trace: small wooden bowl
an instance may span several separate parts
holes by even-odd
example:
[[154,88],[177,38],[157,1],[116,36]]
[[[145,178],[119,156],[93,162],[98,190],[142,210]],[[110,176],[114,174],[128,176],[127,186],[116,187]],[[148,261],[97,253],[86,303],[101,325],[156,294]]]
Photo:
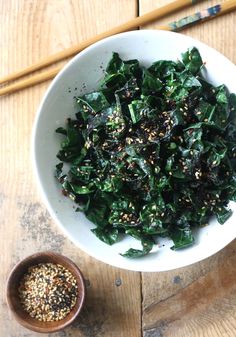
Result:
[[[82,308],[84,303],[85,297],[85,286],[82,274],[80,270],[71,260],[64,256],[56,253],[50,252],[41,252],[30,256],[25,259],[21,261],[15,266],[11,272],[7,281],[6,296],[8,305],[17,321],[24,327],[37,332],[42,333],[49,333],[58,331],[63,329],[68,326],[76,319]],[[30,266],[36,265],[40,263],[52,263],[59,264],[63,266],[70,271],[77,280],[78,290],[78,295],[76,303],[69,314],[63,319],[58,321],[48,322],[42,322],[33,318],[23,309],[19,298],[18,289],[20,281]]]

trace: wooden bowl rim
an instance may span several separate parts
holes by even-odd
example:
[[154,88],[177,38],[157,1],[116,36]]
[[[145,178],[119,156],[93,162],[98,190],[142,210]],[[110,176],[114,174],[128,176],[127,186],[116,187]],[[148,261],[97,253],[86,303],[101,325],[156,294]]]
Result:
[[[67,257],[61,254],[50,251],[42,251],[28,256],[17,263],[12,269],[8,277],[6,285],[6,298],[7,304],[13,315],[18,322],[23,326],[33,331],[43,333],[47,333],[56,332],[65,328],[71,324],[77,317],[81,311],[85,301],[86,290],[83,275],[81,271],[77,265],[73,261]],[[15,307],[13,303],[10,288],[14,283],[14,279],[20,277],[24,274],[24,269],[28,269],[30,265],[31,266],[36,265],[43,262],[44,258],[48,260],[47,263],[56,263],[60,264],[70,271],[75,277],[77,281],[79,290],[79,295],[76,302],[74,309],[74,313],[70,318],[68,314],[64,319],[59,321],[47,322],[43,322],[41,327],[41,322],[37,320],[37,325],[34,325],[32,321],[30,315],[29,317],[30,321],[21,317]],[[57,262],[55,261],[50,262],[50,258],[57,260]],[[50,323],[53,323],[54,325],[50,327]],[[42,258],[42,262],[37,260]],[[21,276],[17,275],[18,272]]]

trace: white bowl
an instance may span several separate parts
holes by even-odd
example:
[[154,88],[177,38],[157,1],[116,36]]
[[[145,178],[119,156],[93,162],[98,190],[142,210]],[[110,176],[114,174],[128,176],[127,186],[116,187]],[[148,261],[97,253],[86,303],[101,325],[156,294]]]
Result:
[[171,251],[172,241],[166,239],[161,241],[166,245],[159,247],[152,253],[142,258],[130,259],[122,257],[119,253],[124,252],[131,247],[137,247],[137,241],[127,236],[120,242],[112,246],[107,245],[99,240],[89,229],[96,227],[81,213],[75,212],[72,202],[62,195],[60,186],[54,177],[55,164],[58,163],[56,156],[60,146],[59,136],[54,131],[59,126],[64,126],[67,116],[73,117],[76,111],[73,101],[73,96],[82,94],[96,89],[99,81],[103,75],[103,70],[110,58],[113,50],[118,52],[123,59],[137,58],[143,65],[147,66],[158,59],[176,60],[180,57],[181,53],[194,46],[198,48],[206,65],[206,78],[215,85],[224,83],[232,93],[236,91],[236,67],[225,57],[213,49],[202,43],[187,36],[176,33],[162,31],[142,30],[124,33],[110,37],[96,43],[83,51],[72,59],[55,78],[49,87],[39,107],[33,130],[33,159],[37,180],[41,189],[46,205],[51,215],[63,231],[77,246],[90,255],[97,259],[114,266],[135,271],[164,271],[186,266],[206,258],[222,249],[236,237],[236,210],[235,203],[229,204],[234,212],[233,216],[222,226],[215,219],[207,227],[197,230],[195,234],[195,244],[188,248],[177,251]]

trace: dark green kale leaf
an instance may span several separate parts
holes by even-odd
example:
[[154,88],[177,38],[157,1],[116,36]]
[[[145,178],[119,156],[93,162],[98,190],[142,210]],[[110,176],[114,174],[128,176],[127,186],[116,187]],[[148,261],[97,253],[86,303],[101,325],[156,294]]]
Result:
[[154,243],[152,240],[147,240],[143,239],[141,242],[143,248],[142,250],[130,248],[129,250],[122,254],[121,254],[123,257],[134,258],[142,257],[148,254],[152,250]]
[[182,55],[182,60],[184,64],[186,69],[192,73],[193,75],[197,75],[203,65],[203,62],[200,54],[197,48],[196,47],[192,47],[194,48],[190,49],[184,53]]
[[119,238],[119,233],[118,229],[114,228],[108,228],[110,227],[102,228],[99,227],[92,229],[92,232],[102,241],[109,245],[111,245],[117,242]]
[[174,243],[174,246],[171,247],[172,250],[178,250],[178,249],[187,247],[193,244],[194,240],[190,227],[191,226],[186,223],[185,225],[180,227],[178,226],[171,232],[170,236]]

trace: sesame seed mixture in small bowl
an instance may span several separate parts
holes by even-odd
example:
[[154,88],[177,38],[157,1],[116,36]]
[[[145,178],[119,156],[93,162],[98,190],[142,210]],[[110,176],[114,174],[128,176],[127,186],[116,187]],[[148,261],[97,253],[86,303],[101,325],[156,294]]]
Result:
[[50,252],[42,252],[30,256],[18,263],[13,269],[8,279],[7,286],[7,303],[13,314],[19,323],[25,327],[31,330],[43,333],[59,331],[72,323],[76,319],[82,308],[85,297],[85,288],[82,274],[78,267],[68,258],[58,254]]

